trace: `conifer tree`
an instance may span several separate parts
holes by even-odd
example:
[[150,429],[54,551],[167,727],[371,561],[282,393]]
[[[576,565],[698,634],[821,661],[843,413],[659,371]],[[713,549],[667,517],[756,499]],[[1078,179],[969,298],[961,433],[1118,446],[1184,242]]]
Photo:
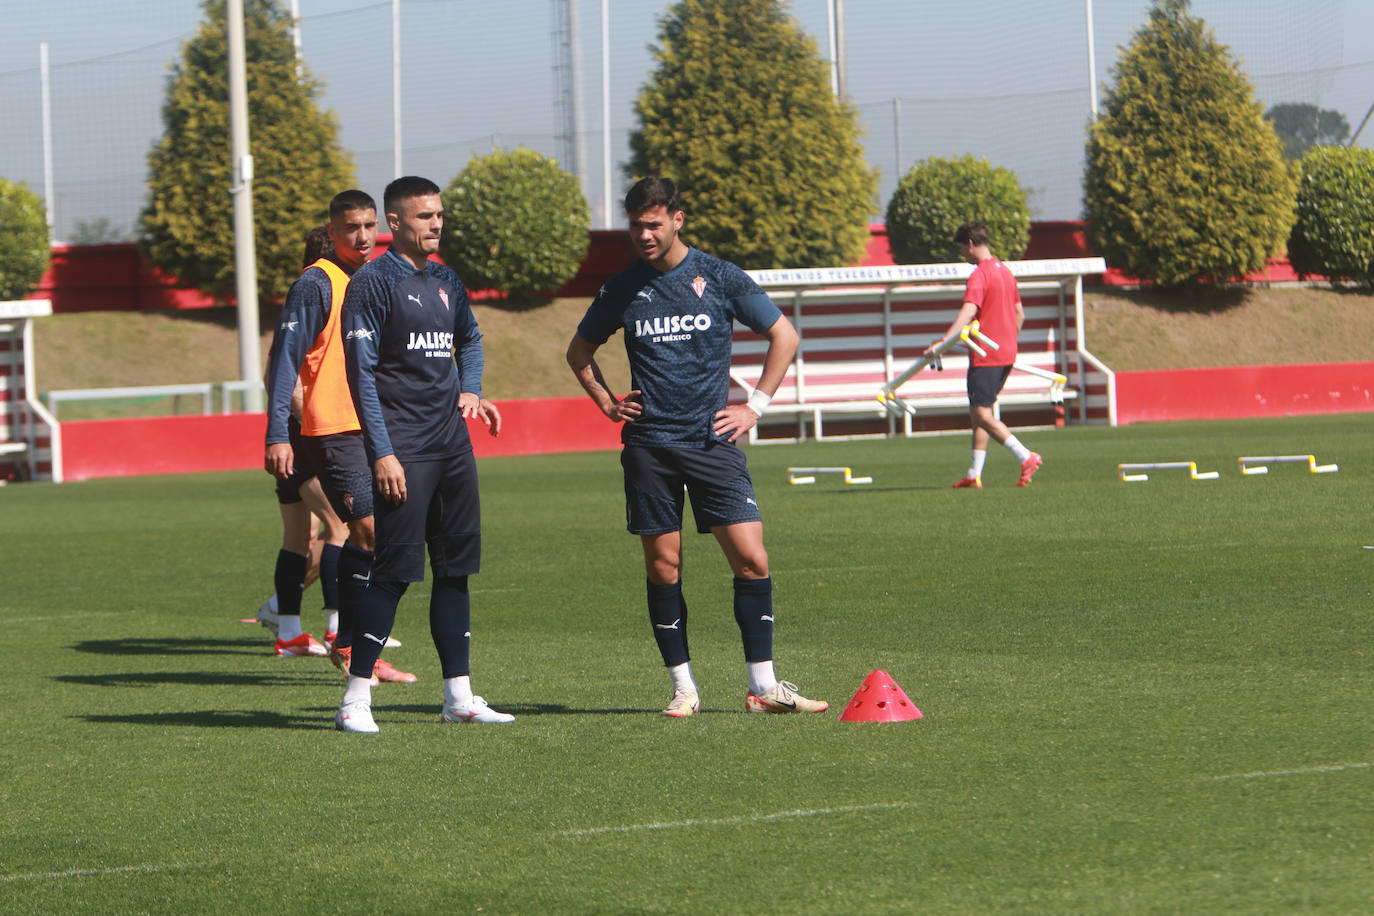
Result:
[[855,109],[834,99],[816,43],[790,18],[780,0],[679,0],[660,23],[657,66],[637,98],[636,109],[640,127],[631,134],[630,178],[659,175],[673,179],[682,190],[687,218],[684,236],[689,243],[748,268],[838,266],[861,258],[868,239],[868,223],[876,207],[876,173],[865,163]]
[[1204,22],[1191,14],[1189,0],[1155,0],[1147,24],[1136,33],[1115,67],[1116,82],[1105,97],[1100,119],[1088,131],[1085,206],[1090,241],[1111,265],[1130,274],[1166,286],[1230,280],[1263,267],[1268,256],[1280,250],[1293,221],[1294,185],[1272,126],[1265,122],[1249,81],[1225,46],[1219,44]]
[[[163,108],[164,133],[149,154],[149,192],[141,222],[150,261],[187,284],[224,300],[234,292],[234,238],[228,92],[226,6],[223,0],[204,0],[205,21],[185,47],[168,80]],[[281,298],[299,273],[304,235],[326,219],[329,199],[352,184],[353,164],[338,142],[336,119],[317,105],[321,85],[302,67],[299,73],[287,15],[276,0],[244,0],[250,150],[253,163],[253,199],[259,293],[266,298]]]

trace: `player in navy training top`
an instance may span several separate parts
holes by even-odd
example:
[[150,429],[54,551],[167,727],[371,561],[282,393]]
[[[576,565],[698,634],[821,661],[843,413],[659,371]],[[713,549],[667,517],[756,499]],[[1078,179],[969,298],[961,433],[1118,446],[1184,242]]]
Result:
[[[678,235],[685,219],[675,184],[664,178],[645,178],[634,186],[624,200],[632,239],[641,259],[610,280],[593,301],[569,345],[567,359],[579,382],[610,420],[621,422],[628,530],[640,535],[646,566],[649,616],[675,692],[663,715],[686,718],[699,709],[699,694],[691,672],[687,640],[687,609],[681,588],[684,491],[690,496],[698,532],[715,535],[734,574],[734,610],[744,646],[749,685],[745,706],[749,712],[820,712],[829,704],[800,696],[795,685],[777,680],[772,662],[772,587],[760,516],[744,454],[734,443],[756,424],[784,377],[799,343],[795,329],[758,285],[738,267],[689,247]],[[747,404],[727,404],[733,323],[736,319],[769,341],[762,377]],[[611,394],[593,355],[618,329],[624,332],[633,389],[621,400]]]
[[385,189],[384,208],[393,236],[389,250],[354,273],[345,296],[342,315],[348,380],[376,485],[376,553],[371,580],[357,614],[348,684],[335,724],[344,731],[374,732],[369,676],[390,633],[400,599],[410,582],[423,580],[426,545],[435,579],[430,602],[430,626],[444,678],[444,722],[510,722],[515,717],[494,711],[470,689],[468,644],[471,613],[467,580],[480,566],[480,513],[475,462],[465,420],[473,416],[487,425],[492,436],[500,434],[501,416],[495,405],[481,396],[482,339],[463,284],[452,270],[427,258],[437,252],[443,218],[439,187],[426,179],[411,176],[396,179]]

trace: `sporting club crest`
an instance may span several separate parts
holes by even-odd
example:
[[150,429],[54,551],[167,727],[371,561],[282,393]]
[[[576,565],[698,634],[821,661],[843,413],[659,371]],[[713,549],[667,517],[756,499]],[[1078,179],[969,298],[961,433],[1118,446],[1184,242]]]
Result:
[[703,296],[706,285],[705,278],[698,276],[692,280],[692,288],[700,300]]
[[441,288],[438,292],[440,298],[447,309],[449,308],[449,298],[446,290]]

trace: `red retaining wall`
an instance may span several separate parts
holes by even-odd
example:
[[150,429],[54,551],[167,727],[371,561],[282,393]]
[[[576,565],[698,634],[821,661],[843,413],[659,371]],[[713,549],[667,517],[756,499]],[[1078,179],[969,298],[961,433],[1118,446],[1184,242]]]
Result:
[[[265,413],[205,415],[116,420],[71,421],[62,423],[64,480],[73,481],[95,478],[262,468]],[[469,427],[478,457],[612,449],[619,448],[619,425],[611,423],[587,397],[498,402],[503,418],[503,433],[495,440],[474,421]]]
[[1282,416],[1374,410],[1374,362],[1116,372],[1117,418],[1119,424],[1150,421]]

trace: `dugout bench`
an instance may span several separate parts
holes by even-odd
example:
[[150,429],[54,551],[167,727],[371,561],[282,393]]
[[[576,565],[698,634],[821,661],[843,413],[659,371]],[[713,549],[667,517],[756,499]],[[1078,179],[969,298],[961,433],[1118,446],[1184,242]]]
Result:
[[[971,264],[950,264],[756,271],[749,272],[798,328],[799,349],[765,416],[750,434],[750,441],[793,441],[900,435],[967,427],[967,350],[951,350],[943,359],[943,371],[923,370],[900,387],[901,398],[917,412],[897,418],[876,399],[883,386],[921,357],[922,350],[949,328],[961,304]],[[1005,262],[1017,279],[1026,319],[1018,339],[1018,361],[1069,378],[1062,390],[1039,376],[1013,370],[996,409],[1006,423],[1020,427],[1113,421],[1111,372],[1082,347],[1082,277],[1106,270],[1102,258]],[[737,324],[731,366],[731,403],[743,403],[759,380],[767,342]]]

